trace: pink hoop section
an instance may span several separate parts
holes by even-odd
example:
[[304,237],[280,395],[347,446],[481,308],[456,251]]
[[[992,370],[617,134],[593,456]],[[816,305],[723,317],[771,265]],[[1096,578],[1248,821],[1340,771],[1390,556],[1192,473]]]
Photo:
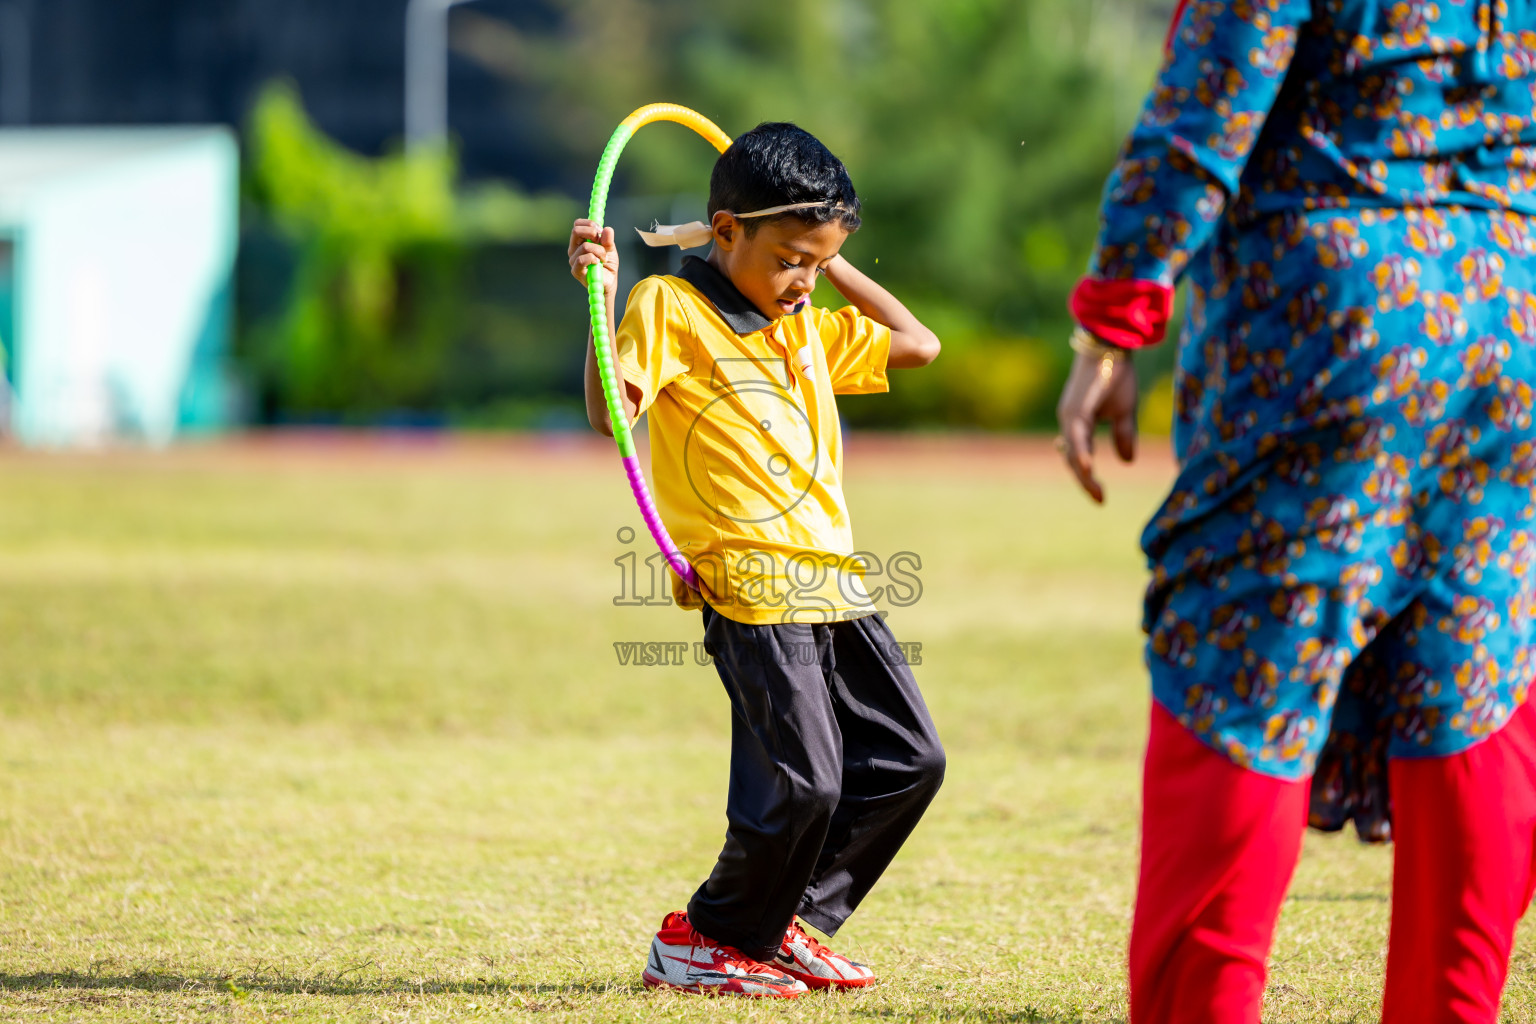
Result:
[[[622,457],[623,463],[633,495],[649,530],[660,545],[670,566],[689,587],[695,590],[699,590],[699,581],[696,572],[676,547],[672,544],[645,481],[638,456],[631,455]],[[661,543],[663,537],[668,539],[666,543]]]

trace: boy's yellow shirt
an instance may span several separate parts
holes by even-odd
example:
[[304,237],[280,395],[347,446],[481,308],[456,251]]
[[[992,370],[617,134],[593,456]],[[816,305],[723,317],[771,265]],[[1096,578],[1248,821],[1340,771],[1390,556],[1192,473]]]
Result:
[[824,622],[872,613],[842,489],[840,421],[833,395],[886,392],[891,331],[850,306],[831,312],[807,304],[800,312],[770,322],[712,264],[688,256],[678,276],[652,276],[635,285],[617,334],[619,370],[641,392],[639,411],[648,411],[652,478],[657,506],[673,539],[701,578],[700,594],[673,575],[673,597],[685,608],[701,608],[701,598],[726,617],[748,624]]

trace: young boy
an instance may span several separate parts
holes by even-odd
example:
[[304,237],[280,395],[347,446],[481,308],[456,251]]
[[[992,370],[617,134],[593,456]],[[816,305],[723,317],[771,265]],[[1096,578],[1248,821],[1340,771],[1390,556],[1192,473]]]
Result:
[[[681,607],[702,609],[705,641],[733,706],[727,840],[713,871],[683,912],[668,914],[652,943],[643,984],[704,993],[793,998],[811,988],[864,986],[875,980],[872,970],[840,956],[806,933],[795,916],[834,936],[900,849],[942,783],[945,756],[914,678],[862,584],[868,557],[856,555],[841,485],[841,439],[835,394],[884,392],[887,367],[922,367],[937,357],[940,342],[901,303],[838,255],[842,243],[859,225],[859,200],[843,165],[813,136],[790,124],[770,122],[740,137],[717,161],[710,180],[709,223],[662,230],[683,244],[714,243],[706,261],[687,256],[679,275],[647,277],[632,290],[622,324],[610,330],[630,423],[648,409],[656,502],[669,531],[701,578],[698,592],[674,577],[674,595]],[[592,264],[603,266],[611,319],[619,265],[611,230],[578,219],[569,242],[570,268],[580,282]],[[585,387],[589,420],[602,434],[612,434],[590,337]],[[833,313],[809,305],[810,293],[824,274],[851,305]]]

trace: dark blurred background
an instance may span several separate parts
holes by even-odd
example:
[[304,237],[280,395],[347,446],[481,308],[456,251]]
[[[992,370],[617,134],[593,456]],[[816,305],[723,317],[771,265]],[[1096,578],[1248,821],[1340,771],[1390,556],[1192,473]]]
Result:
[[[846,161],[865,204],[865,227],[845,247],[847,256],[890,286],[942,334],[946,354],[930,371],[900,377],[892,395],[847,402],[843,413],[853,426],[1017,430],[1045,424],[1065,363],[1065,297],[1092,245],[1099,189],[1154,70],[1171,0],[469,0],[447,9],[447,144],[404,147],[406,0],[0,0],[0,120],[9,126],[226,124],[238,132],[242,156],[232,355],[244,418],[259,423],[555,428],[585,424],[580,399],[585,304],[564,263],[569,220],[583,213],[592,172],[609,133],[634,106],[662,99],[693,106],[733,135],[763,120],[796,120]],[[628,244],[633,226],[701,217],[713,150],[682,128],[662,125],[640,132],[621,162],[608,217],[625,240],[625,286],[679,259]]]

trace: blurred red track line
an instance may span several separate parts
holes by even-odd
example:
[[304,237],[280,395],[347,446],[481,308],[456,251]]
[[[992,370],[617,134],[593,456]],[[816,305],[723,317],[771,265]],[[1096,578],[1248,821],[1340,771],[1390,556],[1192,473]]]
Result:
[[[240,464],[289,465],[346,465],[360,468],[402,465],[483,467],[524,465],[589,472],[618,464],[611,439],[579,432],[471,433],[420,431],[318,430],[283,429],[232,435],[216,439],[187,441],[159,450],[125,445],[88,451],[45,452],[0,445],[0,470],[9,462],[107,463],[199,467],[236,466]],[[1067,473],[1048,436],[1032,435],[856,433],[847,434],[844,465],[854,475],[900,471],[919,474],[972,476],[981,473],[1031,472]],[[1143,439],[1136,464],[1126,467],[1114,456],[1106,437],[1098,445],[1100,468],[1107,477],[1171,482],[1175,470],[1167,439]],[[642,429],[635,436],[643,457],[649,444]]]

